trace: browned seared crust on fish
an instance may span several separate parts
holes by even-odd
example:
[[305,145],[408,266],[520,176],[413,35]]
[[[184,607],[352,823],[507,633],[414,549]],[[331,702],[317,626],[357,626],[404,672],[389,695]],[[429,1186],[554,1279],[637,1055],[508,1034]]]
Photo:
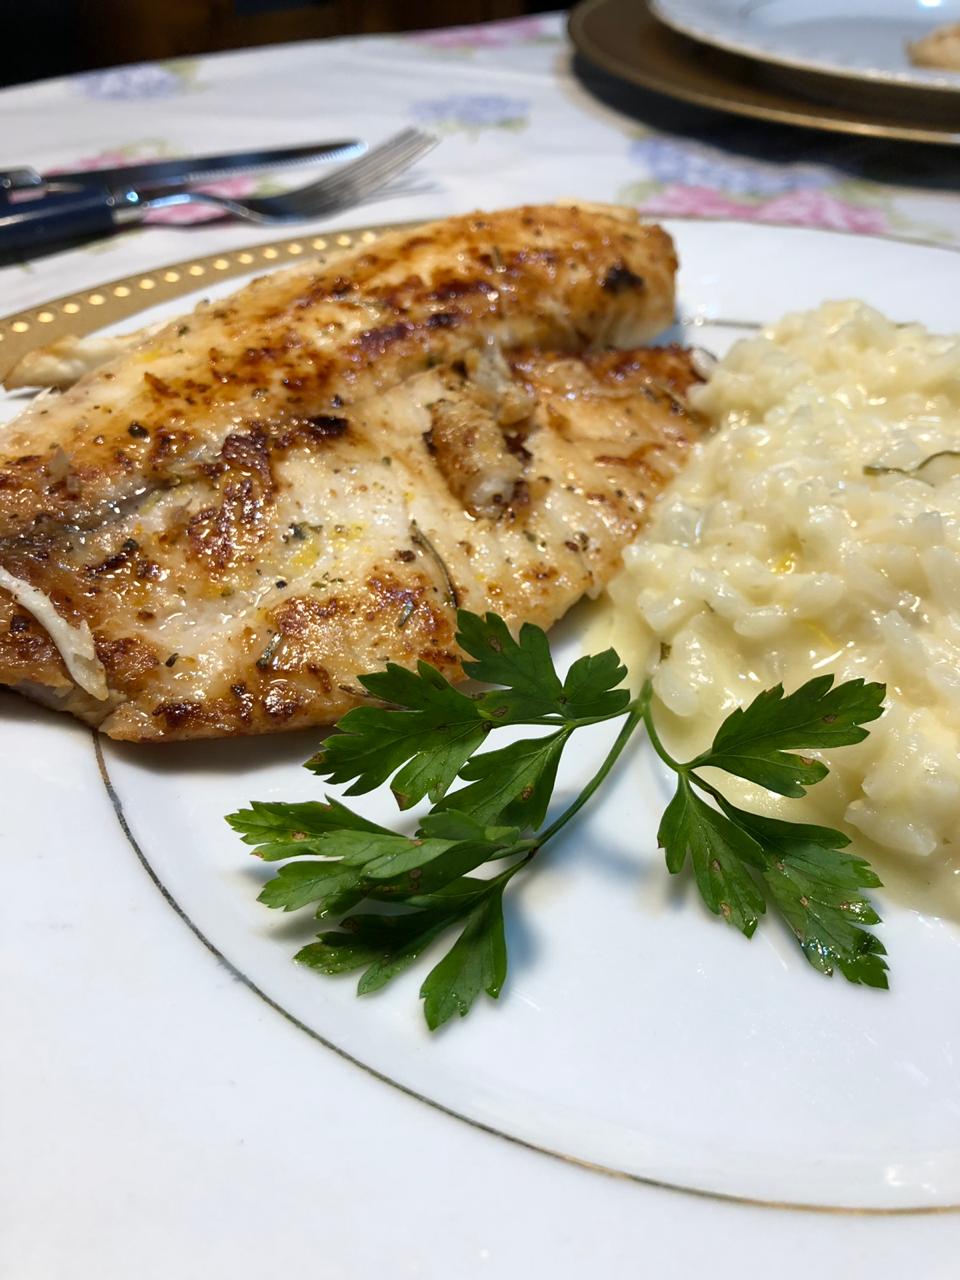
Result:
[[676,262],[669,236],[625,209],[551,205],[465,216],[390,234],[347,256],[279,272],[166,327],[87,375],[61,396],[41,399],[7,429],[0,443],[0,664],[0,681],[78,714],[114,737],[141,741],[250,734],[330,722],[356,701],[356,673],[422,658],[457,677],[456,606],[547,624],[612,574],[648,503],[675,470],[696,430],[683,405],[694,372],[686,352],[635,347],[671,323]]

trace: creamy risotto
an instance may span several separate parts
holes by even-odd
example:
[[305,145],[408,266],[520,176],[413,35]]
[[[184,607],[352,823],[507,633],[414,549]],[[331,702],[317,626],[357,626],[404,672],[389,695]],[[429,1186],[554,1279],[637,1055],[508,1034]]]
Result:
[[705,745],[728,710],[780,680],[789,692],[817,672],[879,680],[888,685],[887,709],[864,743],[826,755],[832,773],[800,803],[745,789],[739,793],[770,812],[841,826],[868,856],[882,855],[881,873],[889,883],[934,891],[943,910],[960,910],[960,454],[960,380],[960,339],[934,336],[918,326],[897,326],[863,304],[844,301],[788,317],[760,336],[737,343],[695,395],[695,404],[716,429],[662,500],[643,539],[626,552],[626,568],[611,586],[618,642],[633,662],[655,664],[654,684],[676,746],[693,750]]

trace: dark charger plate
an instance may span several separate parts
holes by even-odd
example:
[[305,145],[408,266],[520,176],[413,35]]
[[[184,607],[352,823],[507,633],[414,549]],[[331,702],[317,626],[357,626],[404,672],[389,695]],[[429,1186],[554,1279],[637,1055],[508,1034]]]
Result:
[[569,15],[569,32],[576,49],[588,62],[623,80],[696,105],[773,122],[842,133],[917,142],[960,145],[960,104],[956,96],[905,86],[877,86],[837,76],[803,72],[734,55],[681,36],[654,18],[647,0],[582,0]]

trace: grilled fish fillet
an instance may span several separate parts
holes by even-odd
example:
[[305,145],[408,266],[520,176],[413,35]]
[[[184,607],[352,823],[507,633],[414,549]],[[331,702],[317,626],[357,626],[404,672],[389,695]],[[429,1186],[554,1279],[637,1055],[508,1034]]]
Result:
[[687,354],[675,349],[634,350],[672,320],[676,262],[669,236],[624,209],[549,205],[461,217],[391,234],[347,256],[275,273],[166,327],[89,373],[62,395],[40,399],[0,436],[0,682],[72,712],[119,740],[159,740],[254,734],[333,721],[357,700],[356,673],[426,659],[453,678],[460,674],[454,636],[457,605],[547,625],[610,577],[647,504],[676,469],[697,429],[684,410],[684,392],[696,377]]

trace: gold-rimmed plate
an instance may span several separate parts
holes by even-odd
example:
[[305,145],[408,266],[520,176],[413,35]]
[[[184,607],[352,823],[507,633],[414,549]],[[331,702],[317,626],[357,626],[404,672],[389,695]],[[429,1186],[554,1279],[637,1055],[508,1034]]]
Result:
[[[500,1009],[487,1006],[431,1042],[419,1018],[414,972],[374,1002],[356,1002],[351,982],[327,982],[290,963],[290,952],[315,929],[309,921],[267,919],[242,848],[223,823],[223,814],[257,797],[316,797],[300,765],[316,745],[311,734],[243,742],[173,744],[161,754],[105,741],[94,771],[89,737],[67,721],[16,707],[0,733],[9,793],[43,816],[53,801],[73,818],[102,780],[101,810],[76,830],[69,865],[122,915],[125,902],[115,884],[121,868],[149,874],[141,927],[149,951],[171,905],[206,948],[185,949],[162,982],[169,999],[203,979],[195,975],[212,954],[264,1009],[251,1049],[268,1057],[271,1076],[287,1085],[302,1048],[314,1056],[316,1087],[294,1128],[271,1125],[272,1159],[288,1161],[290,1186],[300,1190],[305,1149],[321,1150],[331,1110],[353,1110],[356,1149],[372,1150],[375,1139],[359,1096],[371,1080],[431,1105],[423,1114],[457,1118],[501,1141],[501,1165],[512,1168],[522,1146],[628,1180],[757,1204],[901,1215],[953,1212],[960,1201],[960,1161],[954,1136],[959,1030],[949,1015],[960,944],[957,926],[884,901],[884,937],[897,967],[897,986],[887,995],[820,983],[786,938],[771,930],[751,944],[676,906],[654,845],[664,789],[649,751],[628,762],[572,841],[545,864],[510,924],[514,967]],[[934,328],[951,328],[960,253],[903,242],[737,223],[671,222],[681,258],[680,314],[700,343],[720,354],[735,338],[789,308],[812,306],[829,293],[863,297],[898,319],[919,318]],[[69,313],[62,299],[27,315],[23,340],[69,318],[77,331],[124,321],[162,286],[172,293],[143,318],[162,318],[233,276],[375,240],[383,227],[268,245],[195,262],[202,275],[175,267],[128,280],[155,280],[153,287],[119,295],[107,284]],[[132,945],[119,966],[113,935],[106,930],[72,955],[69,983],[49,946],[33,958],[50,1017],[68,1021],[77,989],[121,993],[134,1013],[114,1035],[135,1041],[150,1032],[141,994],[143,967]],[[11,858],[9,901],[35,902],[51,891],[41,867]],[[574,790],[593,771],[607,743],[600,728],[560,776],[560,790]],[[561,662],[584,645],[574,621],[554,636]],[[99,1077],[117,1079],[113,1040],[96,1047]],[[11,846],[49,851],[53,838],[12,832]],[[164,1060],[140,1064],[135,1081],[141,1093],[166,1067]],[[741,1256],[732,1251],[714,1264],[715,1280],[732,1280]],[[194,1012],[178,1033],[200,1042],[205,1014]],[[147,1132],[143,1149],[153,1153],[163,1141],[162,1118]],[[370,800],[371,817],[392,823],[391,802]],[[335,1092],[326,1083],[343,1064],[358,1066]],[[219,1117],[203,1114],[195,1126],[208,1143]],[[561,1280],[580,1274],[562,1260],[549,1270]],[[75,1044],[65,1060],[72,1081],[81,1054]],[[86,1112],[79,1104],[69,1122],[74,1132]],[[363,1195],[370,1171],[350,1183]],[[603,921],[602,932],[585,932],[584,922]],[[109,1114],[98,1113],[98,1127],[110,1133]],[[30,1093],[47,1103],[41,1078]],[[232,1151],[213,1170],[221,1178]]]
[[575,46],[587,61],[624,81],[696,105],[772,122],[853,135],[956,146],[960,141],[960,113],[951,96],[909,88],[885,90],[881,98],[873,85],[858,86],[842,78],[772,67],[685,38],[656,19],[647,0],[583,0],[570,15],[569,32]]

